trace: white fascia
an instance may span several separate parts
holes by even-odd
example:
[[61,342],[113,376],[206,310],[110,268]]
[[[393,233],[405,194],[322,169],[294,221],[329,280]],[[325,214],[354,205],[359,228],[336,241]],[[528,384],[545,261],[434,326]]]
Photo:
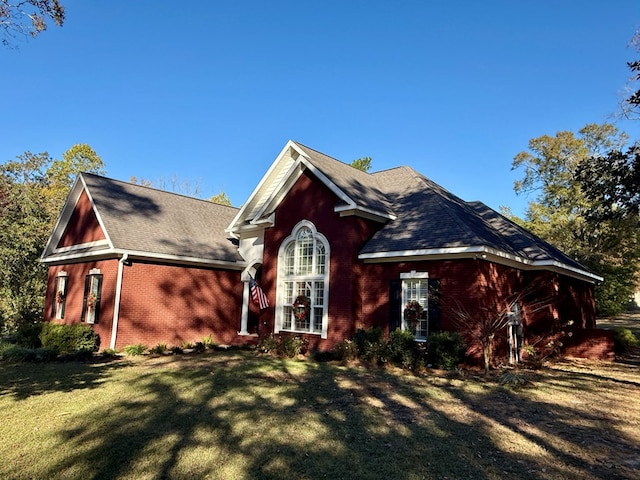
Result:
[[65,247],[59,247],[54,249],[52,253],[58,254],[67,253],[76,251],[81,250],[85,250],[89,248],[101,247],[105,247],[110,248],[110,243],[105,239],[73,245]]
[[242,270],[246,267],[245,262],[225,261],[199,258],[195,257],[163,254],[112,248],[88,253],[74,252],[66,254],[47,256],[42,262],[46,264],[60,264],[72,261],[78,263],[82,261],[93,261],[99,259],[104,259],[119,258],[127,254],[129,260],[140,260],[154,262],[160,262],[183,265],[216,267],[237,270]]
[[302,163],[316,176],[337,196],[345,203],[335,207],[334,211],[341,214],[341,216],[358,215],[375,220],[381,221],[393,220],[397,217],[389,213],[370,209],[357,205],[351,197],[350,197],[336,185],[320,170],[315,167],[305,155]]
[[593,273],[553,260],[544,260],[536,261],[484,246],[474,246],[472,247],[456,247],[433,249],[424,249],[389,252],[378,252],[366,254],[361,254],[357,257],[367,263],[430,260],[441,260],[455,258],[477,258],[526,270],[549,270],[564,274],[584,281],[601,282],[603,278]]
[[412,258],[429,256],[429,257],[441,255],[445,256],[456,255],[484,253],[487,253],[487,248],[481,246],[479,247],[454,247],[434,249],[422,249],[398,251],[368,253],[359,255],[358,258],[365,261],[369,260],[376,261],[400,261],[404,260],[408,257]]
[[250,221],[250,223],[255,225],[262,224],[272,224],[271,215],[265,219],[262,218],[264,214],[278,204],[286,195],[300,176],[302,175],[302,168],[300,168],[300,157],[291,166],[277,186],[274,188],[272,196],[258,211],[254,217]]
[[230,224],[225,230],[225,232],[234,235],[238,228],[237,224],[244,218],[247,213],[251,211],[255,206],[253,202],[266,183],[271,174],[276,168],[278,164],[287,153],[290,148],[294,149],[298,152],[300,152],[293,141],[289,140],[273,162],[267,171],[262,177],[260,181],[254,189],[247,200],[238,212]]
[[377,211],[359,206],[353,207],[350,205],[342,205],[334,208],[334,211],[340,214],[341,217],[352,216],[357,216],[380,222],[384,223],[389,220],[394,220],[397,218],[396,215],[389,213],[381,213]]

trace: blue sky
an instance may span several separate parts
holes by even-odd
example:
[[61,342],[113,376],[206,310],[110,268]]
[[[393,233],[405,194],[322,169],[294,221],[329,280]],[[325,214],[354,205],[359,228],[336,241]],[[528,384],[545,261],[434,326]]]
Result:
[[[105,162],[108,176],[123,180],[135,176],[156,181],[173,177],[199,184],[204,198],[224,190],[237,207],[243,203],[287,141],[292,139],[346,162],[365,156],[373,157],[373,171],[407,164],[466,200],[481,200],[496,209],[505,204],[521,215],[529,199],[514,195],[512,182],[522,174],[510,171],[514,155],[527,148],[529,139],[563,130],[578,130],[587,123],[611,121],[629,74],[625,64],[635,56],[627,44],[640,24],[640,3],[636,0],[439,1],[210,1],[120,0],[100,1],[62,0],[68,14],[63,28],[51,27],[36,39],[18,43],[19,49],[0,48],[2,105],[0,129],[0,163],[27,151],[48,153],[57,159],[75,143],[89,143]],[[638,121],[619,126],[638,139]]]

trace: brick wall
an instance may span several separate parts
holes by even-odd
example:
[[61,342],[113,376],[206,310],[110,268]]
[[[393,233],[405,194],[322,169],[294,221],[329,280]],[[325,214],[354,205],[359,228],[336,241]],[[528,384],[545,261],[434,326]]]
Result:
[[64,232],[56,247],[63,247],[81,244],[105,239],[105,236],[100,227],[86,192],[83,191],[79,198],[71,217]]
[[[265,231],[265,245],[262,275],[262,288],[270,294],[270,302],[275,305],[275,288],[277,276],[277,257],[279,248],[286,237],[290,235],[296,224],[302,220],[307,220],[313,223],[319,232],[328,239],[330,251],[329,306],[328,338],[322,341],[318,335],[306,335],[314,349],[327,350],[343,338],[351,338],[355,331],[354,320],[359,314],[361,304],[354,273],[358,267],[357,253],[366,240],[379,228],[381,224],[352,216],[341,217],[334,209],[339,200],[336,196],[307,170],[298,180],[278,207],[275,213],[275,226]],[[260,319],[266,322],[265,331],[273,332],[275,308],[271,307]]]
[[[53,266],[49,267],[48,272],[47,292],[45,300],[44,320],[58,323],[71,324],[81,322],[85,280],[91,269],[98,268],[103,276],[102,292],[98,322],[93,325],[94,330],[100,335],[101,348],[109,347],[111,336],[115,291],[118,265],[118,261],[114,259],[100,261]],[[55,279],[60,271],[64,271],[68,274],[67,290],[64,319],[60,320],[53,319],[51,315],[52,303],[55,299]]]
[[[174,266],[135,263],[124,269],[116,348],[120,349],[126,345],[140,343],[151,347],[159,343],[170,345],[180,345],[184,342],[195,342],[211,334],[213,341],[222,344],[242,343],[253,339],[239,336],[242,289],[239,272]],[[85,277],[92,268],[98,268],[103,275],[102,293],[99,320],[92,326],[100,336],[101,348],[109,348],[111,341],[118,264],[118,259],[50,267],[44,320],[62,323],[79,323],[81,319]],[[67,293],[64,319],[56,320],[51,317],[51,307],[55,297],[55,278],[62,269],[68,274]]]
[[243,337],[239,337],[242,296],[242,284],[240,280],[240,272],[165,265],[158,265],[134,262],[132,266],[125,267],[123,278],[123,288],[118,326],[117,349],[132,343],[143,343],[150,347],[160,343],[171,345],[180,345],[184,342],[200,341],[204,337],[211,335],[214,342],[221,344],[234,344],[244,341]]
[[571,337],[567,336],[563,337],[563,354],[567,356],[596,359],[608,360],[612,361],[615,357],[614,342],[614,330],[594,329],[573,329]]

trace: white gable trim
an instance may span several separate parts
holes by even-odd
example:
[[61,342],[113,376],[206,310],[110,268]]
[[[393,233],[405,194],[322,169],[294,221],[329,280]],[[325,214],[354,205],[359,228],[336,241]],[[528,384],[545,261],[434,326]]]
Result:
[[[99,225],[105,237],[101,242],[106,242],[109,248],[113,248],[113,244],[98,212],[93,199],[82,174],[80,174],[76,179],[55,224],[53,231],[49,238],[41,256],[41,261],[55,253],[60,251],[57,246],[65,231],[71,217],[83,192],[86,193]],[[87,247],[87,244],[60,248],[74,248],[78,249]]]
[[277,169],[278,165],[287,155],[291,148],[296,150],[299,154],[300,152],[295,143],[290,140],[287,143],[276,158],[244,204],[225,231],[233,235],[237,231],[239,230],[243,221],[257,205],[260,193],[266,186],[270,177],[272,176]]
[[[339,200],[333,210],[342,216],[356,215],[379,221],[394,220],[395,216],[387,212],[383,212],[365,208],[360,205],[326,176],[323,171],[315,166],[305,151],[290,139],[277,157],[243,206],[225,231],[230,234],[235,235],[246,228],[246,224],[272,226],[274,219],[264,216],[269,216],[285,197],[306,168],[313,173]],[[284,162],[293,162],[289,166]],[[270,185],[269,182],[278,182]]]
[[105,239],[101,240],[90,242],[64,247],[55,248],[53,251],[56,254],[71,252],[81,250],[92,249],[102,247],[110,247],[109,242]]

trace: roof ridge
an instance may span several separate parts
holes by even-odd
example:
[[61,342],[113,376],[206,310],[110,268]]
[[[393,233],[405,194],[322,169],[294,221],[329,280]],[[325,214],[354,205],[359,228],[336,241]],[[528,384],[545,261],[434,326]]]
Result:
[[335,161],[341,164],[349,167],[356,171],[369,176],[372,176],[373,174],[363,170],[357,168],[352,165],[334,157],[326,154],[294,140],[290,140],[294,143],[304,149],[309,150],[317,154],[327,158]]
[[80,176],[91,176],[112,182],[114,182],[142,189],[151,190],[163,194],[172,195],[189,200],[199,201],[237,210],[239,208],[233,206],[225,205],[202,198],[192,196],[176,192],[174,192],[151,186],[139,184],[109,177],[89,172],[80,172]]

